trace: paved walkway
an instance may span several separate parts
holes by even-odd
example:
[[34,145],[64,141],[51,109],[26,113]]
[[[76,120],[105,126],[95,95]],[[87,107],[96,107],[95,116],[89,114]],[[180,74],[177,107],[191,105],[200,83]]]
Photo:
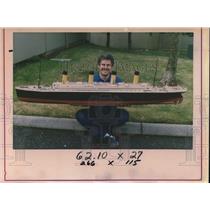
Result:
[[[93,147],[89,144],[88,133],[82,126],[81,127],[75,119],[54,118],[48,117],[24,116],[14,115],[14,143],[14,149],[91,149],[96,148],[103,149],[107,149],[107,145],[98,145],[97,147]],[[117,130],[120,144],[120,149],[192,149],[192,126],[188,125],[161,124],[147,123],[138,123],[128,122]]]

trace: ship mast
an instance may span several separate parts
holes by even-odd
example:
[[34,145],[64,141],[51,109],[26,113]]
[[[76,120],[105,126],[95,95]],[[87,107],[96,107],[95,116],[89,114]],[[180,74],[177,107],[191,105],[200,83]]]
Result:
[[[40,54],[38,57],[40,62],[39,63],[39,68],[38,83],[38,88],[40,88],[41,80],[41,71],[42,65],[41,64],[42,60],[42,56]],[[45,46],[44,51],[44,55],[48,54],[47,53],[47,35],[48,34],[44,33],[44,48]]]
[[40,88],[41,76],[41,58],[40,60],[39,69],[38,82],[38,88]]
[[157,71],[158,67],[159,59],[158,58],[156,59],[155,72],[153,82],[153,88],[155,85],[155,83]]

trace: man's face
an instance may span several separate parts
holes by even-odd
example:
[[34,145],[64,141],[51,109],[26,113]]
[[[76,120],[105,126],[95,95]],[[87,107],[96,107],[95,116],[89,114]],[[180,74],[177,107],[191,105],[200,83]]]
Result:
[[112,71],[112,64],[110,60],[101,60],[100,65],[98,65],[99,71],[102,76],[106,76],[110,74]]

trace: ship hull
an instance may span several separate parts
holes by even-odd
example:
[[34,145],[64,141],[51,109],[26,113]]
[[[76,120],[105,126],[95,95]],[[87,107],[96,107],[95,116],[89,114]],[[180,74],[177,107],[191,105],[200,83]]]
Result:
[[86,106],[125,106],[129,105],[152,104],[174,104],[181,103],[183,99],[181,92],[177,92],[147,93],[149,92],[137,93],[133,92],[129,93],[121,92],[123,93],[117,92],[118,93],[96,92],[53,92],[51,91],[47,92],[36,90],[38,91],[30,90],[31,89],[26,90],[18,89],[16,87],[16,92],[19,100],[27,102],[40,103],[62,104],[66,104]]

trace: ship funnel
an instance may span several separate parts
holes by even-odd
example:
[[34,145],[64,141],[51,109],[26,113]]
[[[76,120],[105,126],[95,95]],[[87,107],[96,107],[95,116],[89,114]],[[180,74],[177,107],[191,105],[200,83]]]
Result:
[[88,84],[93,84],[94,78],[94,71],[90,71],[88,77]]
[[110,82],[111,84],[115,84],[116,82],[116,73],[117,75],[116,71],[112,71],[111,76],[111,81]]
[[134,73],[133,82],[133,84],[138,84],[140,81],[140,75],[139,71],[136,70]]
[[68,75],[67,71],[63,71],[62,74],[62,83],[65,84],[68,82]]

